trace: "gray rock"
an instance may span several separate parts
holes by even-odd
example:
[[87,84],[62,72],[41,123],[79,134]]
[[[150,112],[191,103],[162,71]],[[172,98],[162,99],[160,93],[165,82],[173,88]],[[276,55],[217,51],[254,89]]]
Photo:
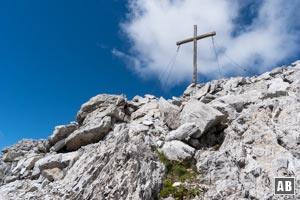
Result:
[[92,98],[87,102],[82,105],[77,115],[77,120],[79,124],[80,125],[81,125],[87,115],[97,109],[104,110],[109,106],[112,105],[121,106],[125,105],[126,97],[122,95],[116,95],[100,94],[102,95],[98,95]]
[[93,123],[88,123],[84,126],[82,126],[77,130],[70,135],[65,141],[67,150],[71,151],[79,149],[81,146],[85,146],[85,145],[97,142],[102,139],[108,134],[112,127],[112,120],[110,116],[106,116],[103,118],[96,119]]
[[220,123],[224,118],[224,115],[220,112],[209,105],[201,103],[201,102],[193,100],[189,100],[183,109],[180,115],[181,124],[183,124],[189,122],[194,122],[198,126],[199,130],[198,134],[193,135],[194,138],[198,138],[203,134],[213,127]]
[[271,98],[283,96],[287,96],[288,94],[288,90],[287,90],[290,85],[289,83],[283,81],[282,78],[274,78],[276,79],[272,79],[269,84],[271,84],[270,85],[266,94],[265,98]]
[[3,161],[6,162],[11,162],[18,161],[26,154],[34,153],[37,154],[42,153],[46,153],[48,150],[48,144],[46,140],[39,140],[23,139],[14,145],[7,147],[2,150],[3,154]]
[[[153,96],[136,97],[128,103],[124,96],[110,95],[100,95],[85,104],[79,112],[79,127],[71,134],[55,133],[53,138],[62,138],[50,142],[46,140],[23,140],[3,150],[0,156],[0,199],[12,199],[16,200],[33,199],[141,199],[149,200],[157,199],[168,172],[156,153],[156,149],[164,153],[169,159],[180,161],[188,159],[195,162],[199,174],[192,178],[193,183],[183,182],[174,178],[171,184],[182,182],[182,186],[192,189],[199,189],[200,195],[193,198],[206,200],[215,199],[300,199],[298,183],[300,179],[300,81],[299,83],[300,71],[297,67],[281,67],[259,76],[245,78],[235,77],[228,79],[216,80],[209,83],[189,86],[182,97],[163,101],[163,106],[167,105],[167,112],[174,105],[179,117],[178,127],[171,132],[159,107],[159,100]],[[274,196],[274,181],[275,176],[281,177],[293,176],[297,181],[296,195],[286,196]],[[69,138],[69,149],[64,147],[64,143]],[[202,130],[199,134],[195,129],[193,123]],[[54,152],[49,153],[49,146]]]
[[64,148],[66,143],[65,144],[66,139],[63,139],[57,142],[56,143],[55,145],[50,148],[50,151],[53,152],[57,152]]
[[187,141],[188,144],[193,147],[197,149],[201,148],[202,144],[200,143],[199,139],[191,138],[190,137]]
[[176,140],[173,140],[169,142],[165,142],[161,150],[166,156],[169,160],[183,161],[186,160],[190,159],[193,157],[195,150],[194,148],[180,141]]
[[144,125],[149,126],[153,125],[153,121],[149,120],[144,120],[143,123]]
[[59,168],[53,168],[51,169],[47,169],[42,171],[41,176],[45,177],[48,181],[52,182],[55,181],[60,180],[62,179],[64,175],[63,171]]
[[35,178],[39,176],[41,172],[47,169],[51,169],[56,168],[62,169],[67,167],[71,164],[72,164],[79,158],[80,154],[79,152],[71,152],[69,153],[55,154],[49,155],[41,159],[40,159],[36,162],[34,167],[32,176]]
[[199,132],[199,130],[196,124],[196,123],[192,122],[193,123],[186,123],[182,125],[175,130],[168,133],[165,140],[167,141],[176,140],[187,140],[191,137],[195,136],[199,136],[201,134],[197,133]]
[[68,125],[66,125],[56,126],[54,131],[52,135],[48,138],[50,145],[53,145],[59,141],[68,137],[71,133],[75,131],[78,127],[77,123],[72,123]]
[[174,129],[173,130],[179,127],[180,124],[179,119],[180,108],[173,104],[172,104],[161,97],[159,100],[159,109],[161,113],[162,117],[164,121],[170,129]]
[[155,114],[158,110],[158,104],[157,100],[149,100],[149,102],[145,104],[144,104],[137,110],[131,115],[131,120],[139,120],[143,121],[144,119],[148,119],[154,117]]

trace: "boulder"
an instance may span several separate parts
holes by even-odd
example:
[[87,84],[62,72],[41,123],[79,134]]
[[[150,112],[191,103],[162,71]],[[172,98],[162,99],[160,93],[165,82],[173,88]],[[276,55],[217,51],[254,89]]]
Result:
[[50,152],[57,152],[64,148],[65,147],[65,143],[66,139],[63,139],[55,143],[55,145],[54,145],[50,148]]
[[195,94],[193,94],[193,96],[195,99],[199,99],[205,95],[210,91],[210,87],[211,87],[210,83],[206,83],[204,86],[199,89],[197,87],[197,91],[196,89]]
[[77,123],[74,123],[74,122],[68,125],[66,125],[56,126],[54,131],[52,135],[48,138],[49,143],[51,146],[55,144],[57,142],[68,137],[71,133],[75,131],[78,127]]
[[110,116],[106,116],[103,118],[97,118],[83,126],[82,126],[77,130],[72,133],[65,141],[66,147],[68,151],[73,151],[78,149],[82,146],[97,142],[102,139],[108,134],[112,127],[112,119]]
[[182,142],[177,140],[172,140],[174,141],[165,142],[161,150],[166,156],[169,160],[184,161],[192,158],[195,152],[195,149],[192,147]]
[[113,104],[113,105],[120,106],[124,106],[126,103],[126,97],[123,95],[118,95],[100,94],[102,95],[98,95],[92,98],[87,102],[82,105],[77,115],[77,120],[79,124],[80,125],[81,125],[87,115],[95,110],[100,108],[100,109],[104,110],[109,106]]
[[211,106],[195,100],[189,100],[183,109],[180,115],[180,119],[181,123],[182,124],[190,122],[194,122],[198,127],[200,131],[193,135],[194,138],[198,138],[203,134],[213,127],[220,123],[224,118],[224,115],[219,111],[215,109]]
[[176,140],[187,140],[191,137],[195,136],[199,136],[201,134],[198,134],[199,130],[196,124],[197,123],[191,122],[193,123],[186,123],[177,128],[177,129],[172,131],[168,133],[165,140],[167,141]]
[[180,108],[177,106],[167,101],[163,98],[161,97],[159,100],[159,109],[161,113],[162,118],[169,128],[173,130],[179,127],[180,123],[179,122],[179,118]]

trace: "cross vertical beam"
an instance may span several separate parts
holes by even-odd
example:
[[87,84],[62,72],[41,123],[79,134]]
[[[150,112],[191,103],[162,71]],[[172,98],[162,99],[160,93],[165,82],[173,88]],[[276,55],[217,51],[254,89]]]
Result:
[[176,43],[177,45],[178,46],[182,44],[188,43],[190,42],[194,42],[194,50],[193,61],[194,66],[193,73],[193,78],[192,82],[195,86],[197,83],[197,40],[203,39],[209,37],[215,36],[216,35],[216,31],[197,36],[197,25],[194,25],[194,37],[183,40]]
[[193,76],[192,83],[197,84],[197,38],[196,40],[197,34],[197,25],[194,25],[194,61],[193,65],[194,63]]

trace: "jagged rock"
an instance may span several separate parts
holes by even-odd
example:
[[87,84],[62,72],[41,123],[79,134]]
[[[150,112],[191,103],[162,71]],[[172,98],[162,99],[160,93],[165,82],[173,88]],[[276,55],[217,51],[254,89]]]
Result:
[[[233,108],[233,111],[240,113],[240,112],[252,103],[260,101],[260,98],[263,98],[263,96],[262,92],[255,90],[251,90],[246,93],[240,94],[231,94],[218,98],[210,103],[210,105],[214,106],[216,105],[215,102],[220,102],[227,107],[229,106]],[[233,116],[235,115],[228,109],[228,108],[224,108],[225,113],[230,114],[230,113],[234,115],[230,115]],[[217,103],[218,104],[220,105],[221,104]]]
[[43,170],[57,168],[62,169],[68,166],[73,163],[79,158],[80,154],[79,152],[71,152],[69,153],[59,154],[55,154],[49,155],[43,158],[38,160],[35,164],[33,171],[32,177],[34,178],[38,177]]
[[198,99],[199,99],[209,93],[211,85],[209,84],[211,83],[206,83],[204,86],[199,89],[197,87],[195,94],[193,94],[193,98]]
[[160,98],[159,101],[159,109],[163,118],[164,121],[170,129],[174,129],[178,128],[180,122],[179,121],[179,117],[180,109],[176,105],[172,104],[164,99],[165,98]]
[[55,145],[50,148],[50,151],[53,152],[57,152],[64,148],[66,143],[66,141],[65,143],[66,139],[63,139],[55,143]]
[[282,78],[274,78],[276,79],[272,79],[269,84],[271,85],[269,87],[267,93],[265,96],[265,98],[271,98],[283,96],[287,96],[288,95],[288,91],[287,90],[290,84],[286,82],[283,81]]
[[112,120],[110,116],[106,116],[103,118],[97,118],[93,121],[82,126],[77,130],[72,133],[65,141],[66,146],[67,150],[71,151],[79,149],[82,146],[93,143],[97,142],[102,139],[108,134],[112,127]]
[[102,95],[98,95],[92,98],[87,102],[82,105],[77,115],[77,120],[80,125],[81,125],[87,115],[97,109],[104,110],[109,106],[111,105],[122,106],[125,104],[126,98],[124,95],[116,95],[100,94]]
[[167,157],[170,160],[183,161],[189,159],[190,159],[193,157],[195,150],[194,148],[180,141],[176,140],[171,140],[173,141],[165,142],[161,150]]
[[[163,152],[169,159],[179,161],[188,160],[191,164],[195,163],[199,174],[192,177],[193,183],[182,182],[183,187],[197,190],[201,193],[193,198],[206,200],[215,199],[281,199],[282,196],[274,196],[274,177],[292,176],[296,178],[296,191],[299,191],[300,169],[300,76],[299,61],[291,67],[280,67],[259,76],[244,78],[239,77],[212,81],[206,84],[190,85],[181,97],[170,100],[158,100],[155,96],[136,97],[131,101],[127,101],[123,95],[98,95],[83,105],[78,114],[79,126],[72,132],[61,127],[47,140],[23,140],[12,146],[4,149],[0,159],[0,200],[11,199],[17,200],[32,199],[141,199],[157,199],[168,172],[159,157],[164,160],[156,150]],[[170,115],[171,119],[165,120],[164,112],[179,116],[178,127],[171,131],[170,125],[175,116]],[[177,186],[181,180],[177,180],[173,173],[171,185]],[[300,199],[299,193],[293,196],[284,196],[283,199]]]
[[63,171],[59,168],[53,168],[51,169],[47,169],[42,171],[41,176],[45,177],[48,181],[52,182],[55,181],[60,180],[62,179],[64,175]]
[[173,104],[179,107],[182,105],[182,99],[178,98],[173,96],[171,101],[172,103]]
[[180,115],[181,124],[189,122],[195,122],[198,127],[200,131],[195,135],[192,136],[195,138],[199,138],[200,136],[219,123],[224,119],[224,115],[220,112],[209,105],[201,103],[201,102],[194,100],[189,100],[183,109]]
[[223,89],[227,91],[236,91],[238,86],[239,86],[243,85],[247,83],[245,78],[243,77],[236,77],[234,78],[229,79],[225,84],[224,83]]
[[54,131],[53,133],[48,139],[50,145],[53,145],[59,141],[68,137],[71,133],[75,131],[78,127],[77,123],[72,123],[68,125],[66,125],[56,126]]
[[144,104],[137,110],[131,115],[131,120],[139,120],[143,121],[145,119],[143,118],[148,119],[153,117],[157,115],[154,113],[158,112],[158,101],[155,99],[150,101],[148,98],[149,102],[145,104]]
[[3,155],[3,161],[6,162],[11,162],[17,159],[18,158],[20,158],[23,154],[22,152],[18,151],[10,151],[6,153]]
[[209,94],[205,94],[207,95],[201,97],[200,99],[200,103],[201,102],[206,104],[210,102],[216,98],[215,96],[208,93]]
[[167,141],[176,140],[188,140],[190,137],[199,136],[198,131],[199,133],[199,129],[196,124],[196,123],[191,122],[193,123],[186,123],[182,125],[175,130],[168,133],[165,140]]
[[19,160],[23,158],[21,157],[28,153],[46,153],[48,150],[48,142],[47,144],[46,140],[37,140],[23,139],[16,144],[9,147],[5,148],[2,150],[3,154],[3,161],[6,162],[11,162]]
[[24,158],[18,161],[17,165],[12,170],[13,173],[19,172],[21,176],[22,175],[23,175],[26,170],[30,170],[33,169],[34,166],[37,161],[42,158],[42,155],[29,155]]

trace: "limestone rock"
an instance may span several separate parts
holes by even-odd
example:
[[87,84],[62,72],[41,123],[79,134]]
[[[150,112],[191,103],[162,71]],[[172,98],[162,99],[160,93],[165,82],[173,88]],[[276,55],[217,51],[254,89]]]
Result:
[[56,181],[62,179],[64,175],[63,171],[59,168],[54,168],[50,169],[47,169],[42,171],[41,176],[45,177],[47,180],[51,182]]
[[72,133],[66,140],[65,142],[67,150],[71,151],[79,149],[82,146],[93,143],[97,142],[106,136],[111,129],[112,125],[112,120],[110,116],[106,116],[103,118],[99,118],[92,122],[94,123],[89,123],[84,126],[82,126],[77,130]]
[[267,92],[266,97],[268,97],[272,98],[282,96],[286,96],[288,95],[288,91],[289,83],[283,81],[282,78],[274,78],[276,79],[272,79],[269,84],[271,84],[270,85]]
[[180,126],[180,127],[173,131],[169,132],[167,136],[166,137],[166,141],[177,140],[187,140],[191,137],[195,136],[199,136],[201,134],[198,134],[199,130],[196,124],[197,123],[191,122],[193,123],[186,123]]
[[112,105],[121,106],[125,104],[125,96],[121,95],[116,95],[100,94],[102,95],[98,95],[92,98],[87,102],[82,105],[77,115],[77,120],[80,126],[87,115],[95,110],[100,108],[100,109],[104,110],[110,105]]
[[[156,151],[163,152],[169,160],[187,161],[200,172],[187,181],[177,180],[173,173],[171,183],[174,187],[191,189],[193,193],[199,191],[199,195],[194,195],[194,199],[208,200],[213,199],[300,199],[299,191],[300,171],[300,74],[299,61],[288,67],[280,67],[258,76],[242,78],[238,77],[212,81],[208,83],[189,86],[182,96],[171,100],[159,99],[152,95],[138,96],[129,101],[122,95],[98,95],[83,105],[78,113],[78,125],[74,124],[57,127],[52,136],[45,140],[23,140],[3,150],[0,156],[0,200],[11,199],[17,200],[30,199],[126,199],[143,199],[147,200],[158,199],[164,182],[170,172],[162,162],[163,158]],[[274,196],[274,177],[296,177],[296,195],[284,196]],[[167,199],[177,199],[171,196]]]
[[172,104],[164,99],[165,98],[160,98],[159,101],[159,109],[163,118],[164,121],[170,129],[174,129],[178,128],[179,124],[179,116],[180,110],[177,106]]
[[37,140],[23,139],[16,144],[9,147],[5,148],[2,150],[3,154],[3,161],[6,162],[11,162],[19,160],[23,158],[21,157],[28,153],[35,153],[39,154],[40,153],[45,153],[47,152],[49,147],[48,144],[46,140]]
[[71,133],[75,131],[78,127],[77,123],[72,123],[68,125],[66,125],[56,126],[54,131],[52,135],[48,138],[50,145],[53,145],[59,141],[68,137]]
[[65,144],[66,139],[66,138],[61,140],[57,142],[56,143],[56,144],[51,147],[50,150],[52,152],[57,152],[64,148],[66,143]]
[[52,154],[47,156],[43,158],[38,160],[35,164],[33,171],[33,178],[38,177],[43,170],[57,168],[62,169],[68,166],[76,161],[79,157],[79,152],[69,152],[71,153],[59,154]]
[[158,101],[156,99],[152,100],[148,99],[149,102],[140,106],[140,108],[135,111],[131,116],[131,120],[139,120],[143,121],[145,119],[150,119],[154,117],[155,117],[156,114],[155,113],[159,111],[158,108]]
[[211,128],[218,124],[224,119],[224,115],[220,112],[209,105],[193,100],[189,100],[183,109],[180,115],[180,117],[181,123],[194,122],[198,127],[200,131],[195,135],[193,135],[194,138],[198,138],[203,134],[209,130]]
[[176,140],[171,140],[173,141],[165,142],[161,150],[167,157],[170,160],[183,161],[189,159],[190,159],[193,157],[195,150],[194,148],[180,141]]

